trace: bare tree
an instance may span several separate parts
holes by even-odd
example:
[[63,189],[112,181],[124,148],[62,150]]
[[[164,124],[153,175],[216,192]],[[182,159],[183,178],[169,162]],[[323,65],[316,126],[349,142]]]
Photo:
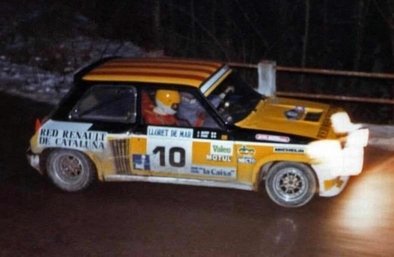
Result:
[[[379,12],[386,23],[390,34],[391,42],[391,52],[392,56],[391,61],[391,65],[394,65],[394,1],[392,0],[384,0],[380,1],[376,0],[373,0],[376,7]],[[391,97],[394,97],[394,84],[390,87],[392,88],[391,93]],[[392,107],[392,112],[391,110],[392,115],[391,120],[394,120],[394,107]]]
[[153,20],[152,24],[153,26],[152,28],[154,40],[154,46],[159,49],[163,48],[162,47],[162,36],[161,17],[161,5],[160,0],[153,0],[152,16]]
[[237,5],[237,7],[240,11],[242,15],[245,19],[248,25],[252,28],[255,33],[255,34],[259,40],[262,44],[265,50],[266,51],[268,47],[268,43],[266,39],[261,31],[256,24],[251,18],[249,14],[250,10],[245,10],[245,9],[242,4],[239,0],[235,0],[235,2]]
[[368,0],[361,0],[357,2],[356,11],[356,16],[355,29],[356,33],[355,44],[355,52],[353,62],[353,69],[355,70],[359,70],[362,57],[363,49],[364,37],[366,21],[366,14],[367,16],[370,1]]
[[310,0],[305,0],[305,16],[304,27],[303,46],[302,51],[301,66],[304,67],[305,67],[306,63],[308,46],[309,36],[309,32],[310,14]]
[[197,15],[191,15],[189,10],[186,9],[167,1],[162,2],[169,6],[173,9],[174,13],[176,12],[179,14],[185,15],[189,17],[193,22],[196,27],[196,28],[200,29],[217,48],[223,55],[226,60],[230,60],[230,59],[226,50],[226,49],[218,38],[211,30],[211,29],[204,24],[198,19]]
[[195,5],[194,0],[190,0],[190,14],[191,18],[190,21],[191,31],[190,29],[191,37],[191,42],[192,46],[191,47],[191,51],[192,55],[194,55],[196,51],[196,31],[195,22],[196,18],[195,13]]
[[388,28],[389,34],[390,32],[391,42],[391,46],[392,60],[394,60],[394,1],[392,0],[380,0],[382,1],[377,0],[373,0],[374,4],[384,20]]

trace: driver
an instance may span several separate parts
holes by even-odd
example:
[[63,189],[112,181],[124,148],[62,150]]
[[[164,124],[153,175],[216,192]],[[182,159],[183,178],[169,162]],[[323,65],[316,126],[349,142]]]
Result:
[[203,125],[205,116],[205,111],[201,105],[194,97],[191,93],[186,92],[182,92],[181,95],[182,100],[179,107],[178,118],[187,122],[187,125],[195,127],[200,127]]
[[175,115],[177,112],[181,99],[179,92],[175,90],[164,90],[158,89],[155,94],[155,104],[153,104],[147,92],[143,91],[142,96],[142,110],[144,119],[147,124],[162,125],[177,125],[178,123]]

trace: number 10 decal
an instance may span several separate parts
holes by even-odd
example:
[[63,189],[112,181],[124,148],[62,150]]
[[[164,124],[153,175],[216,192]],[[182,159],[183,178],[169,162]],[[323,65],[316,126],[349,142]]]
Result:
[[157,146],[157,147],[153,149],[153,154],[157,155],[158,153],[159,157],[159,165],[163,167],[165,167],[167,163],[166,159],[168,158],[168,162],[170,166],[174,167],[179,168],[185,167],[185,158],[186,154],[184,149],[180,147],[170,147],[167,154],[166,150],[168,150],[163,146]]
[[193,129],[189,128],[175,128],[171,127],[149,126],[147,130],[147,147],[146,152],[150,157],[150,167],[153,172],[187,174],[191,172],[193,143]]

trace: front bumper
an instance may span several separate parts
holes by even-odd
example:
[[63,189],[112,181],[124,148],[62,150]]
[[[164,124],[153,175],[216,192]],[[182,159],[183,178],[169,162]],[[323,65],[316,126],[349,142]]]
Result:
[[28,162],[32,168],[33,167],[36,170],[41,174],[43,174],[42,169],[41,171],[40,160],[40,156],[38,154],[34,154],[31,150],[30,148],[29,148],[26,153],[26,155]]
[[324,197],[330,197],[335,196],[342,192],[346,186],[348,182],[350,177],[348,176],[340,176],[342,177],[338,177],[331,179],[325,180],[322,182],[320,184],[319,196]]
[[364,159],[364,147],[368,144],[369,130],[367,129],[360,129],[348,133],[346,137],[336,140],[321,140],[310,143],[307,147],[306,152],[314,164],[313,167],[317,170],[323,172],[328,173],[331,178],[341,176],[352,176],[360,174],[362,170]]
[[320,187],[319,194],[322,196],[333,196],[339,194],[344,188],[350,176],[354,176],[360,174],[362,170],[364,161],[364,147],[367,146],[369,133],[368,129],[358,129],[348,133],[346,137],[336,140],[322,140],[314,142],[308,145],[306,152],[313,162],[312,166],[316,173]]

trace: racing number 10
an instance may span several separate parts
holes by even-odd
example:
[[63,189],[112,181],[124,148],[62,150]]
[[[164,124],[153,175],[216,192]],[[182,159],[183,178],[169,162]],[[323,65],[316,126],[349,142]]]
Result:
[[[180,168],[185,166],[185,149],[184,149],[180,147],[171,147],[170,149],[169,147],[168,160],[170,165],[174,167]],[[166,148],[163,146],[158,146],[153,150],[153,154],[159,154],[159,158],[160,166],[166,166]]]

